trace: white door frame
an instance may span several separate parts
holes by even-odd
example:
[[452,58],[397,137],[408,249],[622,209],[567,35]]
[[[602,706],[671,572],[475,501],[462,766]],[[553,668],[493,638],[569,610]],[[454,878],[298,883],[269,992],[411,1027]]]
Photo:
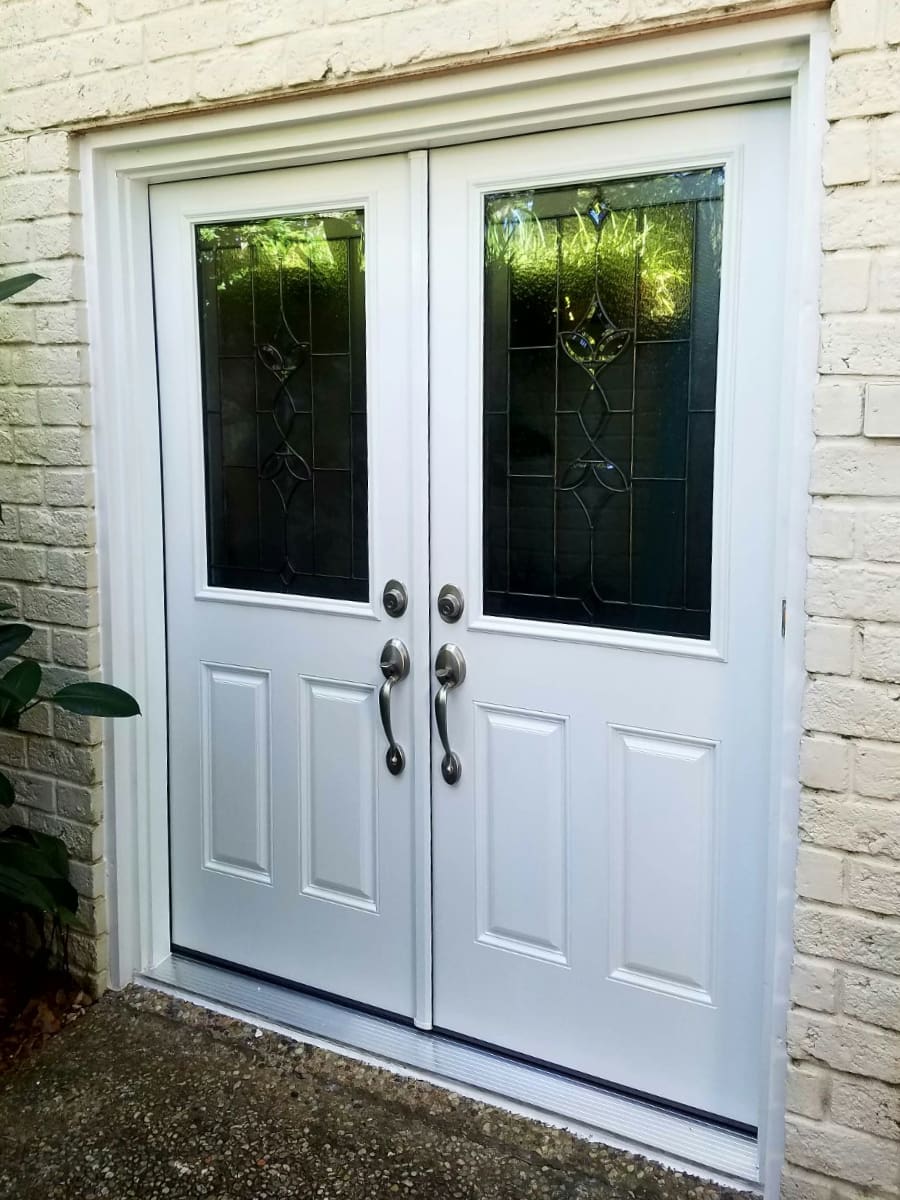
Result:
[[[772,620],[786,601],[786,635],[776,643],[773,669],[770,845],[760,1141],[761,1179],[767,1196],[776,1199],[783,1156],[786,1022],[792,942],[803,655],[806,511],[812,399],[817,364],[821,145],[824,128],[824,77],[828,56],[827,18],[814,12],[652,37],[358,87],[328,87],[302,97],[111,128],[84,136],[81,161],[95,429],[104,672],[141,698],[143,719],[107,728],[104,750],[112,982],[118,987],[169,957],[165,612],[159,436],[147,188],[157,182],[395,152],[783,96],[791,99],[790,251],[785,268],[785,343],[777,553],[777,592],[772,598]],[[418,1020],[427,1026],[430,1014],[428,830],[420,825]],[[420,288],[427,264],[425,155],[414,155],[412,218]],[[412,370],[427,395],[427,335],[424,329],[411,345]],[[428,484],[423,464],[412,483],[421,495]],[[417,551],[425,554],[427,533],[419,531]],[[424,403],[415,420],[428,422]]]

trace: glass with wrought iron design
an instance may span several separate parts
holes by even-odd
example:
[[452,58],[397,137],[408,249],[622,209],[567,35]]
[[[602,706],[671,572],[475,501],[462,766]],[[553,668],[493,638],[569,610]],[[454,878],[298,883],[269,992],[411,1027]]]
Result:
[[491,195],[485,201],[484,351],[484,496],[483,525],[484,611],[496,615],[706,639],[710,631],[714,435],[724,169],[715,168]]
[[208,580],[211,586],[361,601],[369,599],[364,254],[363,212],[329,212],[196,227],[196,246],[203,381]]

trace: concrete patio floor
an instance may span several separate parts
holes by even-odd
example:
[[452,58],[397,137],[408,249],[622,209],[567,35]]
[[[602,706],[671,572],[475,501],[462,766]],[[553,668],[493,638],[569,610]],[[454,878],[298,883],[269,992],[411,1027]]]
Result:
[[278,1200],[282,1198],[372,1200],[396,1197],[480,1200],[527,1200],[544,1197],[571,1200],[724,1200],[741,1195],[439,1089],[279,1036],[153,992],[134,988],[105,998],[0,1082],[0,1197],[21,1200],[181,1200]]

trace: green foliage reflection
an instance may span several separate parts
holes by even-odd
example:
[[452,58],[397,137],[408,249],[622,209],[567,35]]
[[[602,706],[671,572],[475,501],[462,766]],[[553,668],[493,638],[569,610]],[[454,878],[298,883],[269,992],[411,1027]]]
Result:
[[654,336],[661,336],[660,326],[680,326],[689,315],[693,278],[695,202],[721,203],[722,171],[711,171],[561,189],[540,189],[489,197],[486,206],[485,252],[487,268],[509,269],[515,291],[534,297],[547,296],[555,289],[557,269],[562,286],[556,304],[560,328],[575,325],[593,292],[597,230],[587,214],[590,207],[600,202],[611,211],[603,226],[597,278],[612,317],[631,327],[637,321],[656,327]]
[[223,291],[248,279],[254,266],[294,273],[310,274],[324,285],[345,281],[347,268],[346,247],[348,240],[363,240],[363,213],[356,211],[344,211],[299,216],[267,218],[256,222],[197,226],[197,251],[227,251],[228,269],[218,271],[217,289]]

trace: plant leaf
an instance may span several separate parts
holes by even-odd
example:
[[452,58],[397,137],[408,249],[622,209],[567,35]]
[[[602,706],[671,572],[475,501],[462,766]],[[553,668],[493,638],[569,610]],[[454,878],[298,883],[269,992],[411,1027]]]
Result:
[[12,782],[4,772],[0,771],[0,807],[5,808],[11,807],[15,802],[15,792]]
[[60,878],[59,873],[55,865],[39,847],[20,841],[0,839],[0,867],[8,867],[37,878],[45,879]]
[[104,683],[87,681],[68,685],[51,697],[52,702],[71,712],[83,715],[115,718],[140,715],[140,708],[135,699],[126,691]]
[[42,881],[14,867],[0,864],[0,897],[13,901],[15,906],[35,909],[39,911],[54,913],[57,909],[57,902],[52,894]]
[[23,624],[13,623],[15,624],[0,625],[0,659],[7,657],[15,653],[30,637],[33,631],[31,627]]
[[45,860],[61,879],[68,880],[69,866],[69,856],[64,842],[59,837],[32,830],[28,830],[30,838]]
[[38,274],[32,273],[9,278],[4,280],[0,280],[0,300],[7,299],[19,292],[32,285],[44,277]]
[[25,660],[15,665],[5,674],[0,682],[0,695],[13,698],[19,701],[20,708],[26,706],[37,693],[42,677],[42,671],[40,665],[32,660]]
[[12,667],[0,681],[0,727],[17,728],[23,711],[35,695],[40,684],[42,673],[40,666],[32,660],[25,660]]
[[57,914],[68,924],[72,924],[76,920],[78,901],[78,894],[73,885],[65,878],[56,877],[49,879],[41,880],[55,901]]
[[31,907],[49,911],[52,904],[52,898],[44,887],[38,884],[30,877],[11,868],[0,865],[0,896],[11,899],[19,907]]
[[22,826],[12,826],[0,833],[0,908],[32,908],[55,914],[67,923],[72,923],[77,916],[78,895],[68,878],[69,860],[65,845],[60,838],[28,829]]

